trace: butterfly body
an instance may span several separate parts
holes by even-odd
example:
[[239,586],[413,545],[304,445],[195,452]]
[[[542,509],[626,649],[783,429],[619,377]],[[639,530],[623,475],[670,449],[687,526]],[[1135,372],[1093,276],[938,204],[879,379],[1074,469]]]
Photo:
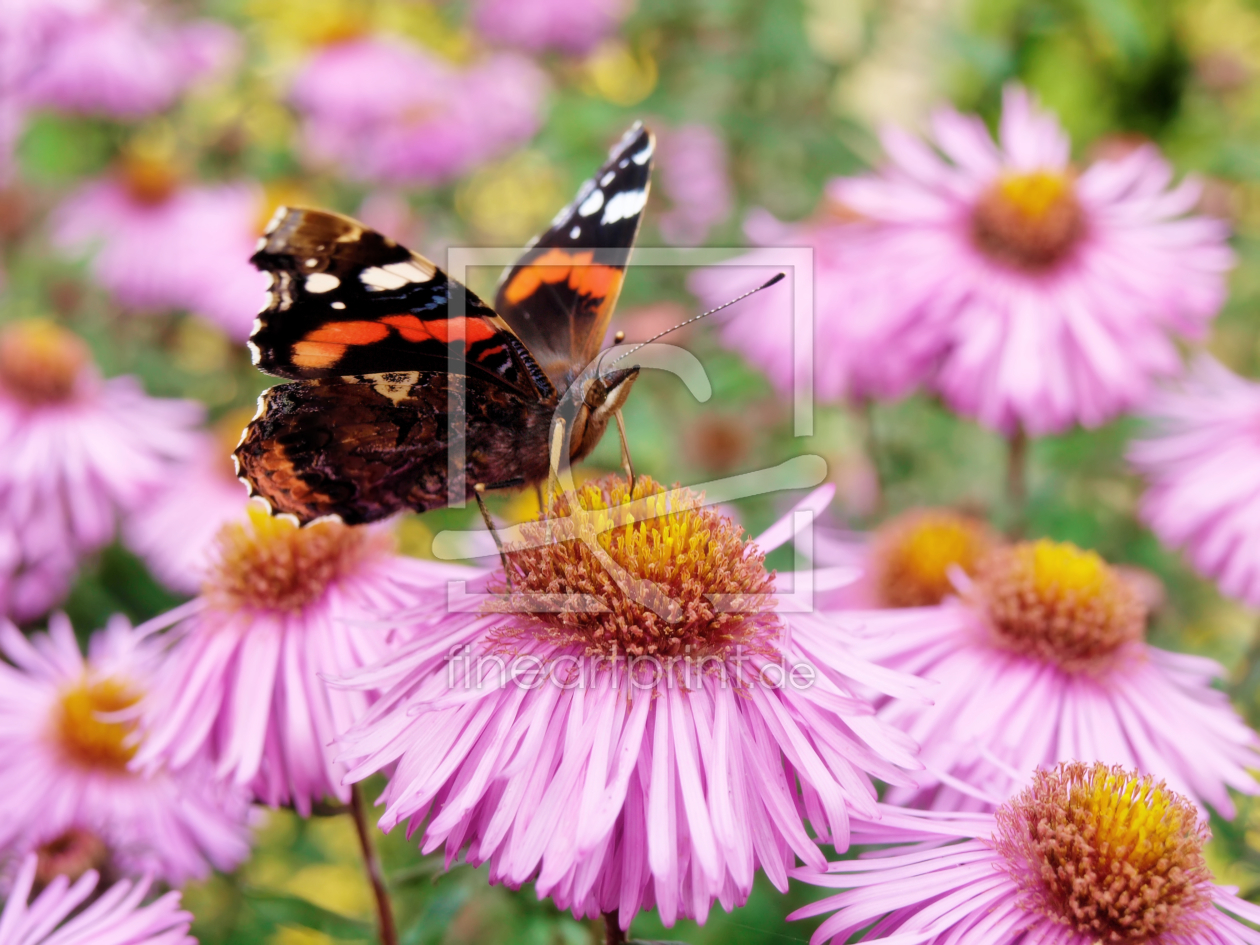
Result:
[[302,523],[332,515],[351,525],[374,521],[406,509],[421,512],[471,498],[479,484],[490,488],[539,483],[548,478],[553,418],[565,415],[570,460],[579,461],[593,450],[639,374],[636,367],[601,374],[585,370],[602,345],[646,200],[652,150],[651,134],[637,125],[612,152],[610,159],[505,274],[492,309],[432,263],[352,219],[323,211],[281,208],[262,240],[252,262],[273,276],[271,296],[250,340],[256,364],[265,372],[293,380],[267,390],[234,455],[241,478],[278,513],[292,514]]

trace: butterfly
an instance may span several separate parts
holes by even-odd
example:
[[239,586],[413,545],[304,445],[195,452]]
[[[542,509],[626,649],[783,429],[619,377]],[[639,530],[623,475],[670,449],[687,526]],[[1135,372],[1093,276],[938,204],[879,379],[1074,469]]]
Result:
[[[273,278],[268,300],[248,341],[255,363],[263,372],[291,380],[266,390],[234,454],[238,475],[279,514],[290,514],[303,524],[334,515],[347,524],[369,523],[405,510],[421,512],[450,504],[462,472],[464,502],[482,490],[542,483],[551,469],[553,417],[567,402],[570,462],[591,453],[631,391],[639,367],[583,373],[603,344],[648,197],[654,142],[651,131],[636,123],[610,152],[610,157],[500,280],[492,308],[428,260],[350,217],[314,209],[280,208],[267,228],[251,261]],[[459,403],[465,404],[463,424],[452,419]]]

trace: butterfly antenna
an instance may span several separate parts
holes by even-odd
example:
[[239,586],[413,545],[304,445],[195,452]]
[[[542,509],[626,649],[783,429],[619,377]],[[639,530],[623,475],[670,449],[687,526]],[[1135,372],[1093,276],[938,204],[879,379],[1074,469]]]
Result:
[[776,284],[785,278],[785,272],[779,272],[761,285],[738,296],[715,308],[688,319],[636,345],[609,363],[614,364],[627,357],[646,345],[688,325],[721,311],[742,300]]

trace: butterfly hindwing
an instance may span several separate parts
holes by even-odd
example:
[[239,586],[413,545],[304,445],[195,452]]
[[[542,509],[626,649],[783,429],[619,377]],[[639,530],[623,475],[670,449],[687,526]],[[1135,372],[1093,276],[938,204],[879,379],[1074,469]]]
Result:
[[475,483],[533,483],[547,475],[547,437],[553,408],[482,377],[411,371],[276,385],[262,395],[259,414],[247,429],[235,453],[239,473],[251,484],[251,493],[265,496],[275,512],[293,514],[303,523],[334,514],[350,525],[374,521],[404,510],[423,511],[447,505],[450,432],[448,410],[452,394],[463,397],[466,409],[464,502],[472,498]]
[[[281,207],[263,237],[251,262],[274,277],[268,305],[261,313],[250,342],[258,367],[267,373],[296,380],[420,370],[450,370],[450,342],[464,341],[464,371],[543,397],[548,386],[526,349],[503,321],[477,297],[428,260],[358,222],[331,212]],[[451,315],[462,300],[464,315]]]
[[502,279],[495,300],[496,310],[522,341],[551,380],[561,390],[590,362],[603,344],[647,200],[654,145],[652,133],[637,123],[612,150],[608,161],[579,190],[575,200],[559,213],[548,230],[537,238]]

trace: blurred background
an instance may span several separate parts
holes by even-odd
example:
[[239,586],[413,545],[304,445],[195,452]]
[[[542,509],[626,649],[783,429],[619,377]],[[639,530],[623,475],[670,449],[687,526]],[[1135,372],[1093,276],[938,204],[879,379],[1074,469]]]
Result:
[[[269,380],[254,370],[244,345],[264,281],[245,263],[258,232],[279,204],[309,204],[355,215],[441,264],[446,246],[519,245],[544,226],[632,121],[642,119],[659,134],[659,157],[641,245],[747,246],[743,223],[758,208],[790,221],[826,217],[825,182],[878,163],[881,122],[922,128],[931,108],[946,100],[993,120],[1004,84],[1019,79],[1062,119],[1081,161],[1154,140],[1178,169],[1206,179],[1201,210],[1230,220],[1239,262],[1208,348],[1240,374],[1260,374],[1260,243],[1260,4],[1241,0],[477,0],[194,0],[100,5],[87,17],[62,0],[10,0],[0,12],[0,320],[50,319],[81,336],[104,376],[136,375],[149,395],[199,401],[224,456]],[[663,480],[689,483],[771,465],[801,452],[824,455],[838,490],[835,523],[856,529],[913,504],[944,503],[983,510],[1004,522],[1005,446],[998,436],[951,414],[925,394],[862,408],[819,403],[812,438],[793,437],[791,406],[756,369],[720,345],[713,325],[698,325],[675,337],[702,359],[715,388],[711,402],[697,405],[676,378],[655,374],[640,380],[625,412],[636,467]],[[1135,522],[1139,486],[1121,460],[1136,421],[1122,420],[1098,430],[1045,438],[1032,445],[1026,531],[1094,547],[1110,560],[1146,570],[1165,590],[1149,637],[1156,645],[1209,655],[1229,666],[1235,704],[1260,724],[1255,614],[1222,598]],[[262,816],[254,857],[238,871],[188,887],[200,942],[305,945],[371,940],[372,903],[347,817],[302,819],[283,811]],[[581,943],[598,941],[595,927],[558,914],[531,894],[487,887],[483,873],[424,858],[397,832],[382,843],[405,943]],[[120,538],[79,559],[56,599],[20,614],[28,627],[43,626],[48,608],[63,608],[83,634],[120,612],[139,622],[185,600],[191,589],[124,523]],[[712,942],[806,942],[810,926],[781,921],[810,891],[783,897],[760,885],[746,908],[664,932],[648,914],[634,923],[637,937]],[[633,268],[612,326],[640,339],[699,312],[683,268]],[[1216,823],[1211,862],[1220,882],[1260,894],[1260,806],[1245,804],[1234,824]],[[404,521],[402,549],[424,557],[436,530],[473,525],[474,509]],[[782,496],[744,502],[738,511],[753,534],[783,510]],[[608,436],[587,466],[617,468],[617,439]],[[529,498],[495,500],[507,519],[531,513]],[[476,272],[472,287],[490,297],[497,272]],[[225,463],[206,472],[235,488]]]

